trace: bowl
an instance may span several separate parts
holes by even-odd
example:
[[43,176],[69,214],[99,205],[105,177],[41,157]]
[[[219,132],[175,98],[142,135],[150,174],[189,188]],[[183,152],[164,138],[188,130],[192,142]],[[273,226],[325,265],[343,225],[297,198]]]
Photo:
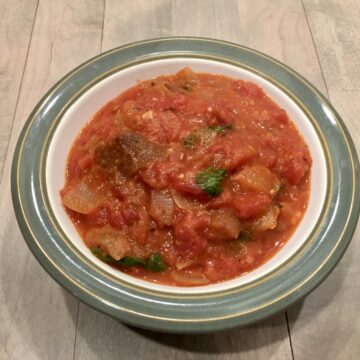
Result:
[[[30,116],[21,134],[14,154],[12,174],[12,192],[15,211],[22,233],[32,252],[48,273],[63,286],[84,302],[122,321],[141,327],[170,332],[196,332],[213,331],[252,323],[283,309],[315,288],[329,273],[340,259],[351,239],[359,213],[358,182],[358,159],[350,137],[340,117],[320,92],[294,71],[270,57],[238,45],[210,39],[190,38],[168,38],[151,40],[127,45],[102,54],[81,65],[63,78],[43,97]],[[303,219],[293,235],[274,257],[255,270],[237,278],[212,285],[193,287],[179,287],[156,284],[132,277],[115,269],[94,257],[81,239],[61,204],[59,192],[63,186],[67,155],[76,135],[93,114],[108,101],[138,82],[161,75],[174,73],[187,66],[195,71],[219,74],[251,81],[259,85],[281,107],[285,109],[300,131],[309,147],[313,159],[309,205]]]

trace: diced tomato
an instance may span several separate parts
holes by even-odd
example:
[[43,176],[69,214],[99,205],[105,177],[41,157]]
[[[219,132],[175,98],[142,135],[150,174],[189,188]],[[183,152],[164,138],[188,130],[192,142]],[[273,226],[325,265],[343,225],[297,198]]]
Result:
[[280,122],[282,124],[286,124],[289,120],[288,116],[285,110],[283,109],[279,109],[273,112],[273,117],[274,117],[276,121]]
[[212,146],[210,146],[208,152],[213,158],[213,162],[214,166],[219,168],[223,168],[227,170],[232,170],[243,164],[251,159],[256,154],[256,150],[252,147],[242,141],[242,139],[235,135],[230,133],[223,136],[218,136],[215,140]]
[[291,184],[299,184],[300,182],[308,172],[311,165],[311,160],[309,154],[304,152],[288,153],[286,158],[279,160],[277,166],[281,174],[286,177]]
[[126,222],[124,218],[121,205],[119,202],[116,201],[111,203],[107,204],[107,212],[109,220],[109,224],[114,227],[119,229],[123,229],[126,228]]
[[230,205],[241,218],[247,219],[253,217],[258,216],[265,212],[271,201],[271,198],[267,195],[263,193],[259,193],[255,194],[248,193],[246,194],[237,195],[230,204]]
[[[134,256],[143,260],[135,267],[119,267],[122,272],[147,280],[175,286],[201,286],[230,279],[251,271],[265,262],[289,239],[304,214],[309,198],[311,155],[303,139],[286,112],[271,100],[257,84],[224,76],[198,73],[187,68],[174,75],[165,75],[141,82],[109,102],[97,112],[81,131],[70,151],[67,164],[66,183],[60,193],[64,207],[87,245],[99,247],[105,254],[119,260],[125,256]],[[160,259],[166,263],[166,269],[152,273],[145,264]],[[118,267],[117,263],[110,260],[112,266]]]
[[235,83],[234,90],[240,94],[243,95],[248,96],[255,99],[260,98],[264,96],[264,92],[263,91],[260,87],[253,83],[247,81],[237,80]]
[[149,216],[146,212],[144,208],[140,209],[138,209],[138,213],[139,219],[130,226],[128,230],[131,238],[140,245],[143,246],[146,244],[147,240],[150,230],[150,223]]
[[223,257],[217,258],[208,261],[205,266],[204,273],[209,280],[213,281],[216,279],[223,279],[230,278],[234,276],[239,272],[239,267],[241,270],[241,266],[239,266],[239,259],[228,256]]
[[125,221],[128,226],[131,226],[140,219],[138,212],[135,209],[131,207],[126,207],[122,209],[122,213]]
[[205,231],[207,227],[211,222],[209,214],[206,212],[183,211],[178,215],[176,223],[174,226],[175,246],[180,256],[185,258],[189,257],[190,258],[195,256],[199,254],[205,250],[207,243],[205,235]]
[[185,111],[188,106],[188,101],[187,97],[183,94],[178,94],[173,98],[172,103],[172,109],[174,109],[176,111]]
[[90,213],[86,215],[86,223],[90,226],[95,226],[104,225],[107,223],[108,223],[109,218],[107,210],[107,208],[102,206],[98,208]]
[[79,168],[77,159],[76,159],[69,161],[67,167],[67,175],[70,179],[78,177],[80,174],[80,170]]
[[237,193],[227,189],[222,193],[220,197],[216,198],[210,202],[209,206],[213,208],[217,208],[228,207],[234,210],[237,215],[241,218],[246,219],[260,215],[265,211],[271,202],[271,198],[267,195],[263,193]]
[[82,170],[84,170],[90,167],[92,167],[91,166],[93,162],[93,156],[89,154],[86,155],[78,161],[78,167]]
[[208,198],[207,194],[202,191],[196,183],[195,178],[195,174],[191,173],[193,172],[188,172],[182,177],[175,178],[173,182],[173,188],[178,191],[192,196],[196,198],[204,201]]
[[170,161],[166,162],[156,163],[141,171],[141,177],[144,182],[149,186],[154,189],[164,189],[169,186],[171,182],[175,179],[179,172],[182,166],[178,161],[174,162],[175,161]]

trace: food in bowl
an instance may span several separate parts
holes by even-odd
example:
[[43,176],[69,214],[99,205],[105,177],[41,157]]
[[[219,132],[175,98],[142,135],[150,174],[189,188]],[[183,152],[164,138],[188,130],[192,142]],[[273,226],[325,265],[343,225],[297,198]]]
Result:
[[175,75],[161,76],[141,82],[109,102],[90,119],[73,143],[68,158],[65,185],[61,192],[62,202],[85,243],[96,257],[126,273],[146,280],[174,286],[200,286],[227,280],[252,271],[273,256],[288,240],[302,219],[309,200],[311,157],[306,143],[286,112],[277,105],[254,83],[213,74],[197,73],[186,67]]

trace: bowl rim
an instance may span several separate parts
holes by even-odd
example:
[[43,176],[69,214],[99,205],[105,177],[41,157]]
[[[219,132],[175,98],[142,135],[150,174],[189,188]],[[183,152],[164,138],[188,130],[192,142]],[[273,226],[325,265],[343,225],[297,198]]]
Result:
[[[305,295],[319,284],[337,264],[347,247],[355,229],[359,212],[359,198],[356,194],[359,164],[356,151],[346,127],[333,107],[317,89],[293,70],[273,58],[251,49],[236,44],[213,39],[186,37],[174,37],[147,40],[133,43],[110,50],[87,61],[66,75],[47,92],[30,115],[21,132],[13,157],[11,180],[13,202],[17,219],[25,240],[38,261],[54,279],[84,302],[116,318],[140,327],[177,332],[199,332],[218,330],[251,323],[281,310]],[[140,289],[117,288],[115,293],[111,293],[112,286],[101,287],[104,280],[96,274],[88,274],[85,265],[64,250],[50,225],[42,207],[43,196],[36,187],[40,182],[38,163],[40,149],[35,149],[35,164],[29,168],[29,156],[24,150],[33,136],[45,135],[53,119],[48,113],[55,109],[59,100],[56,95],[66,101],[74,88],[85,87],[89,77],[124,61],[152,61],[158,57],[186,57],[186,55],[204,58],[217,57],[229,62],[245,65],[253,64],[294,94],[314,116],[322,132],[327,135],[327,143],[337,147],[329,146],[329,154],[332,164],[339,162],[339,168],[333,166],[332,180],[334,184],[330,197],[328,210],[323,224],[319,224],[317,239],[301,258],[288,269],[294,271],[293,284],[281,284],[277,283],[263,284],[261,290],[263,306],[251,306],[248,292],[221,293],[211,297],[207,296],[166,298],[148,294]],[[233,311],[234,299],[241,302],[236,310],[245,307],[246,311]],[[304,272],[295,271],[302,265],[307,267],[307,277]],[[267,292],[279,294],[275,302]],[[50,247],[42,238],[45,233],[49,238]],[[320,255],[323,261],[317,266]],[[45,124],[39,128],[33,124]],[[187,312],[180,311],[186,306]]]

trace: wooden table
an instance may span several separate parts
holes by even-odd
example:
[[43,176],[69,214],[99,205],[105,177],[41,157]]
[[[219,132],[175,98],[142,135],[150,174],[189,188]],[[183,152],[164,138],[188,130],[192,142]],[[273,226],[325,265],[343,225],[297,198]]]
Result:
[[360,142],[360,128],[358,124],[360,109],[360,2],[356,0],[207,0],[57,0],[0,0],[0,252],[0,359],[216,359],[317,359],[360,359],[360,259],[359,228],[343,260],[325,282],[303,301],[284,312],[255,326],[209,335],[184,336],[155,333],[129,327],[91,309],[63,290],[45,273],[29,251],[19,231],[12,207],[9,178],[14,147],[20,130],[31,110],[43,94],[52,84],[77,65],[100,52],[132,41],[161,36],[186,35],[212,37],[236,42],[262,51],[286,63],[301,73],[329,97],[344,119],[359,150]]

